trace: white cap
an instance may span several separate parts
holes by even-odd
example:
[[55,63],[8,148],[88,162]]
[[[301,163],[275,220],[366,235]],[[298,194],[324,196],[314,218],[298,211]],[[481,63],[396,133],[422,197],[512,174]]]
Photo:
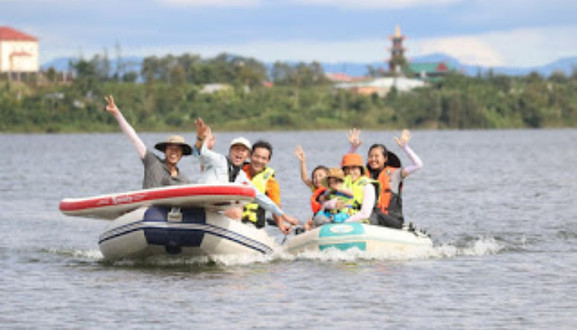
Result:
[[235,145],[242,145],[246,147],[247,149],[251,150],[252,147],[250,141],[247,139],[243,137],[238,137],[234,139],[233,139],[230,144],[230,147],[232,147]]

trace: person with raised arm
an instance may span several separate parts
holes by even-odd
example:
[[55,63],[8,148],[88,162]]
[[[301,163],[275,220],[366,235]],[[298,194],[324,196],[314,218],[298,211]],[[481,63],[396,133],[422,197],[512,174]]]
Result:
[[[231,182],[248,185],[255,189],[255,201],[259,206],[273,214],[278,227],[285,234],[289,234],[292,228],[285,223],[296,226],[299,224],[297,219],[287,214],[253,184],[242,169],[242,167],[250,153],[250,143],[247,139],[240,137],[232,140],[230,145],[228,157],[211,150],[215,143],[216,139],[208,125],[200,118],[194,121],[197,132],[197,139],[193,149],[193,156],[197,158],[204,169],[200,180],[204,183],[227,183]],[[229,213],[228,216],[232,218],[241,218]]]
[[306,154],[301,146],[297,146],[294,151],[295,155],[299,161],[301,178],[304,184],[311,189],[312,193],[310,200],[311,209],[313,214],[304,225],[304,229],[307,230],[314,228],[313,218],[317,213],[321,211],[324,200],[321,198],[327,190],[327,188],[323,183],[329,173],[329,168],[323,165],[319,165],[313,169],[311,174],[312,180],[308,177],[306,162]]
[[169,136],[166,141],[160,142],[155,145],[156,149],[164,153],[164,160],[157,156],[147,148],[134,129],[126,120],[115,103],[113,95],[105,96],[105,101],[107,102],[106,109],[117,121],[121,129],[131,142],[138,154],[144,166],[144,175],[142,187],[145,189],[173,185],[178,185],[190,183],[189,179],[179,171],[177,164],[183,156],[191,155],[192,151],[191,146],[187,144],[182,136],[176,135]]
[[[404,222],[404,218],[402,210],[402,191],[404,179],[423,167],[423,162],[409,146],[409,142],[412,137],[409,131],[405,129],[402,133],[400,138],[396,137],[394,139],[397,144],[405,153],[411,161],[411,165],[403,167],[399,158],[382,144],[374,144],[369,148],[367,164],[367,176],[380,182],[380,192],[376,208],[371,216],[370,223],[372,224],[395,228],[402,228]],[[360,144],[354,145],[351,141],[351,150],[356,150]]]

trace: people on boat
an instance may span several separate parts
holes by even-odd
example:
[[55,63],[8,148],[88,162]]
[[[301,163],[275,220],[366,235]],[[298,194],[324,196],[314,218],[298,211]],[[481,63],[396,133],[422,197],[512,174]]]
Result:
[[314,168],[311,174],[311,178],[309,178],[306,163],[306,154],[301,146],[297,146],[294,152],[297,159],[299,159],[301,179],[306,186],[310,188],[312,192],[320,188],[324,188],[323,184],[323,180],[328,173],[329,169],[323,165],[319,165]]
[[191,155],[192,149],[182,136],[176,135],[169,136],[165,141],[160,142],[155,145],[155,149],[164,153],[164,159],[162,159],[149,150],[137,134],[133,127],[128,123],[115,103],[113,95],[105,96],[106,106],[106,111],[113,115],[117,121],[121,129],[131,142],[136,150],[144,166],[144,175],[142,187],[145,189],[171,185],[177,185],[190,183],[189,179],[179,170],[177,164],[183,156]]
[[[323,193],[318,197],[318,201],[321,205],[320,209],[315,213],[312,219],[312,225],[315,227],[328,223],[341,223],[348,219],[353,212],[352,206],[353,208],[354,195],[351,189],[350,189],[344,184],[345,178],[345,174],[341,168],[331,168],[323,181],[326,187]],[[310,223],[309,225],[304,229],[309,229]]]
[[[272,145],[268,141],[259,140],[253,144],[250,157],[250,163],[243,165],[243,170],[246,175],[257,188],[262,193],[269,197],[277,206],[281,207],[280,198],[280,188],[278,182],[275,177],[275,170],[268,165],[272,157],[273,151]],[[263,227],[266,221],[266,211],[256,203],[250,203],[245,205],[242,214],[242,222],[253,222],[258,227]],[[275,222],[279,222],[278,216],[273,214]]]
[[357,222],[368,223],[374,208],[379,198],[380,187],[378,182],[366,176],[367,170],[364,165],[363,160],[361,155],[354,153],[349,153],[344,155],[341,162],[341,166],[345,174],[344,184],[353,191],[353,199],[351,210],[352,215],[344,222]]
[[[313,215],[317,214],[322,208],[321,196],[327,191],[327,187],[323,183],[329,172],[329,168],[323,165],[319,165],[312,170],[311,177],[312,179],[309,178],[307,173],[306,158],[306,154],[301,146],[297,146],[295,149],[295,156],[299,159],[301,178],[304,184],[311,189],[312,193],[310,200],[311,209]],[[305,230],[311,229],[313,226],[313,217],[310,217],[304,225]]]
[[[297,146],[294,151],[295,155],[299,160],[301,179],[305,185],[307,185],[312,191],[312,195],[310,199],[311,208],[314,217],[321,210],[323,202],[319,199],[326,193],[327,188],[323,183],[329,172],[329,168],[323,165],[320,165],[314,168],[311,175],[312,180],[308,178],[306,163],[306,154],[301,146]],[[360,139],[360,130],[353,128],[346,134],[351,146],[355,150],[363,143]],[[315,225],[313,221],[313,217],[310,217],[304,225],[304,229],[307,230],[312,229]],[[322,222],[322,219],[317,222]]]
[[379,198],[379,183],[365,175],[367,171],[363,163],[362,156],[354,153],[348,153],[343,156],[341,163],[340,175],[336,169],[330,169],[326,182],[331,185],[325,194],[326,197],[320,199],[324,201],[321,211],[313,216],[312,227],[316,227],[328,223],[355,222],[369,223],[371,216]]
[[[264,193],[259,190],[247,176],[245,171],[240,170],[246,159],[250,154],[251,147],[250,143],[247,139],[240,137],[232,140],[227,157],[212,150],[216,140],[209,126],[199,117],[195,122],[197,133],[197,139],[193,149],[193,156],[199,160],[203,170],[200,181],[204,183],[226,183],[231,182],[249,185],[254,188],[256,192],[255,199],[256,204],[263,209],[272,213],[275,219],[276,224],[283,233],[288,234],[291,230],[290,225],[298,226],[298,220],[287,214],[272,200]],[[228,217],[241,219],[230,213],[225,213]],[[250,222],[260,229],[261,227],[255,222]]]
[[[396,137],[394,139],[397,144],[405,153],[411,161],[411,165],[403,167],[399,158],[382,144],[374,144],[369,148],[367,164],[368,171],[367,176],[379,182],[380,186],[380,196],[375,210],[369,222],[372,224],[395,228],[402,228],[404,222],[404,218],[402,210],[402,189],[404,179],[410,175],[423,167],[423,162],[409,146],[409,142],[412,136],[408,130],[403,130],[400,138]],[[350,149],[355,149],[352,144]]]

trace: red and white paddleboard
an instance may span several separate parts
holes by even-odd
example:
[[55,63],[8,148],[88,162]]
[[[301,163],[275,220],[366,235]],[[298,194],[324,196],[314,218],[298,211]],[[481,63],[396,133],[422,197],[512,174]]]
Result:
[[174,207],[201,207],[215,209],[223,209],[244,204],[253,200],[255,196],[255,190],[249,186],[236,184],[208,185],[192,184],[186,185],[168,186],[164,187],[103,195],[84,198],[65,198],[60,203],[60,211],[66,215],[105,219],[113,220],[125,213],[143,206],[156,205]]

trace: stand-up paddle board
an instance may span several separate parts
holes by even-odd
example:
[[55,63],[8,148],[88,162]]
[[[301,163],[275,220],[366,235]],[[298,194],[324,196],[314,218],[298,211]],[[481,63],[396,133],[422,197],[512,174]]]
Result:
[[140,207],[153,205],[175,207],[199,207],[217,210],[242,205],[253,200],[255,196],[255,190],[251,187],[244,185],[234,184],[208,185],[193,184],[187,185],[170,186],[96,196],[84,198],[65,198],[60,203],[60,211],[66,215],[114,220],[125,213],[136,209]]

